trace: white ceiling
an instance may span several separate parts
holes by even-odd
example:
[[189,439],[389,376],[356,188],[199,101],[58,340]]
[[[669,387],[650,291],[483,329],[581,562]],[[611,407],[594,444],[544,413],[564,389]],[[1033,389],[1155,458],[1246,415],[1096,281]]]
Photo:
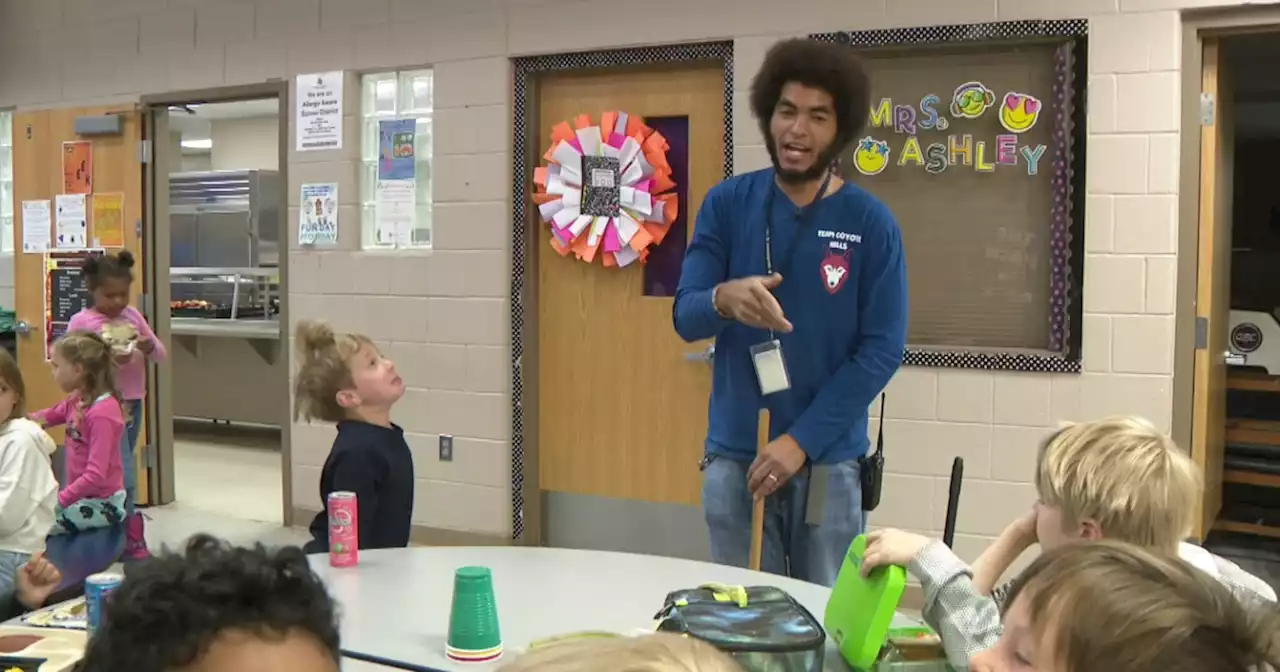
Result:
[[[278,113],[278,100],[272,99],[188,105],[190,111],[179,106],[170,106],[169,111],[169,124],[171,131],[179,133],[184,141],[209,139],[211,135],[211,126],[213,122],[232,119],[265,118],[275,118]],[[208,149],[196,149],[184,148],[184,153],[205,153]]]

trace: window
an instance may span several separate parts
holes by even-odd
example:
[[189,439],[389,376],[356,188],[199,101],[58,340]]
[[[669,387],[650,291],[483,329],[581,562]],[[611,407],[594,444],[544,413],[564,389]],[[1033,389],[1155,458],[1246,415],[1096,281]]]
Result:
[[0,235],[3,239],[0,243],[0,253],[12,253],[14,249],[14,230],[15,212],[13,177],[12,112],[0,111]]
[[996,23],[968,27],[973,35],[956,39],[953,35],[876,36],[877,31],[835,35],[861,52],[872,85],[868,125],[839,160],[842,174],[882,200],[894,214],[902,232],[909,277],[910,305],[907,364],[1046,371],[1078,371],[1082,233],[1083,155],[1083,81],[1078,72],[1084,42],[1064,27],[1064,34],[1028,39]]
[[[362,161],[360,191],[361,209],[362,247],[366,249],[428,249],[432,242],[432,136],[433,82],[432,71],[428,69],[365,74],[362,78]],[[384,142],[380,128],[382,122],[409,121],[413,132],[412,175],[407,181],[401,171],[396,179],[388,179],[390,163],[381,156]],[[390,148],[405,138],[402,132],[388,139]],[[413,189],[410,206],[406,187]],[[379,179],[380,168],[384,179]]]

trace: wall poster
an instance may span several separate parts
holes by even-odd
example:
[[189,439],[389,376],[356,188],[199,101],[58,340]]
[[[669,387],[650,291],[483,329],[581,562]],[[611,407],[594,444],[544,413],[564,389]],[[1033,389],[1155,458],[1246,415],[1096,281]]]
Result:
[[63,185],[62,194],[92,194],[93,178],[93,162],[92,143],[88,141],[69,141],[63,143],[62,169],[63,175]]
[[50,252],[45,257],[43,278],[44,282],[44,314],[45,360],[51,361],[54,342],[66,333],[72,316],[91,305],[91,298],[87,289],[82,271],[83,264],[90,258],[105,254],[103,249]]

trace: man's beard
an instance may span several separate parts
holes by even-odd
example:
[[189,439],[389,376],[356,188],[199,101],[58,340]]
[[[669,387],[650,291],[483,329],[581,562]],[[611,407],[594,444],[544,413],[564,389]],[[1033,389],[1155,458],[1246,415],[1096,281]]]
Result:
[[777,177],[780,182],[793,185],[816,181],[822,178],[838,157],[840,151],[834,142],[817,155],[817,159],[808,169],[801,171],[786,170],[781,167],[777,146],[775,141],[771,135],[766,135],[766,145]]

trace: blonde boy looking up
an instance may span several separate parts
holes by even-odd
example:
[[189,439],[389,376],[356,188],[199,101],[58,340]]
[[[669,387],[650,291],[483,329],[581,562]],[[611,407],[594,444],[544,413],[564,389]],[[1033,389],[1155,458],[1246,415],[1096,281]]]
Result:
[[952,665],[963,668],[972,656],[992,646],[999,638],[1008,585],[996,587],[996,582],[1022,553],[1037,544],[1046,551],[1077,541],[1117,540],[1175,556],[1217,579],[1242,602],[1276,601],[1273,588],[1229,561],[1182,540],[1191,534],[1202,481],[1196,465],[1169,439],[1145,419],[1120,417],[1067,426],[1050,437],[1041,447],[1037,461],[1036,483],[1039,499],[1031,511],[1012,522],[971,568],[939,541],[898,530],[882,530],[870,533],[863,571],[886,564],[904,565],[921,583],[925,593],[925,618],[940,634]]

